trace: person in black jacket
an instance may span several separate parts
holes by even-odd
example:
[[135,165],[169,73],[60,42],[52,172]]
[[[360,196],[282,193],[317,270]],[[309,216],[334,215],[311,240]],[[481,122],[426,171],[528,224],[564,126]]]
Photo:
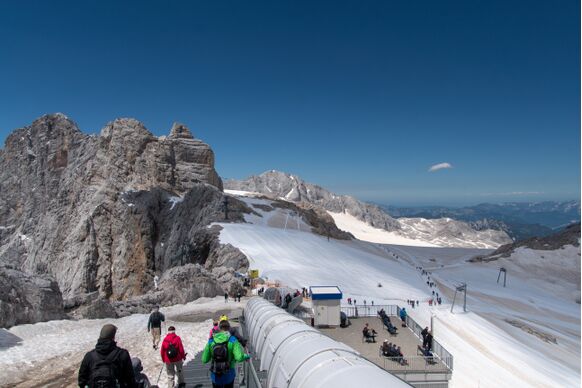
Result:
[[117,347],[115,340],[115,335],[118,328],[111,324],[107,324],[102,327],[95,349],[86,353],[80,367],[78,375],[78,383],[80,388],[107,387],[137,388],[131,358],[127,350]]
[[153,349],[157,349],[161,336],[161,325],[165,320],[165,316],[159,311],[159,307],[157,305],[153,310],[149,317],[148,324],[148,333],[151,329],[153,343]]
[[428,331],[423,341],[423,348],[427,350],[432,350],[433,342],[432,344],[433,338],[431,331]]

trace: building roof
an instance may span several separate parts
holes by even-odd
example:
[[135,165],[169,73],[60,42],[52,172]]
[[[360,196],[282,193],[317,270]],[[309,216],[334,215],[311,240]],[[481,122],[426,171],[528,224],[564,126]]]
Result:
[[339,299],[342,299],[343,296],[341,291],[338,286],[310,286],[310,292],[313,300]]

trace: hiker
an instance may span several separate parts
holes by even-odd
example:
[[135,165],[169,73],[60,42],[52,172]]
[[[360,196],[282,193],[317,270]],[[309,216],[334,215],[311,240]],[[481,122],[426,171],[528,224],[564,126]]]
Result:
[[135,381],[138,388],[150,388],[151,386],[150,382],[147,376],[143,373],[142,374],[143,368],[140,358],[134,357],[131,360],[135,378]]
[[210,340],[214,334],[214,333],[219,331],[219,321],[213,321],[213,326],[210,330],[209,337]]
[[86,353],[79,369],[78,376],[78,384],[80,388],[101,386],[104,387],[112,387],[137,388],[136,384],[130,355],[127,350],[117,347],[115,340],[115,336],[117,331],[117,327],[111,324],[107,324],[102,327],[95,349]]
[[423,339],[423,344],[424,346],[424,342],[427,335],[429,331],[428,325],[427,327],[426,327],[421,331],[421,335]]
[[153,310],[149,317],[148,324],[148,333],[151,329],[153,344],[153,348],[156,350],[160,341],[161,333],[161,325],[164,320],[165,322],[165,316],[159,311],[159,307],[157,305]]
[[417,308],[419,306],[419,302],[417,299],[416,304]]
[[366,303],[367,305],[365,298],[363,302],[364,306],[366,306]]
[[227,292],[225,292],[224,295],[225,303],[229,302],[228,301],[228,299],[229,297]]
[[214,334],[212,339],[208,341],[203,351],[202,358],[203,363],[211,362],[211,367],[210,369],[213,388],[232,388],[236,377],[235,362],[242,362],[250,358],[249,354],[245,354],[241,345],[235,337],[230,335],[230,323],[226,320],[219,323],[220,331]]
[[371,304],[373,307],[374,305],[374,301],[372,299]]
[[161,351],[160,351],[162,359],[166,367],[166,371],[168,379],[168,387],[173,388],[174,386],[176,376],[177,374],[178,388],[185,387],[183,372],[183,362],[186,358],[186,354],[184,351],[183,345],[180,337],[175,334],[175,327],[171,325],[168,329],[168,333],[162,342]]
[[241,291],[238,291],[236,297],[237,295],[238,302],[241,302],[241,295],[242,297]]
[[354,300],[354,304],[355,306],[357,302],[355,298]]
[[432,332],[429,330],[423,340],[423,348],[427,350],[431,350],[432,348],[432,341],[433,339]]
[[155,290],[158,290],[158,283],[159,279],[158,275],[155,275],[153,279],[154,283],[154,286]]
[[406,320],[407,313],[405,309],[406,308],[402,308],[400,312],[400,317],[403,322],[407,321]]

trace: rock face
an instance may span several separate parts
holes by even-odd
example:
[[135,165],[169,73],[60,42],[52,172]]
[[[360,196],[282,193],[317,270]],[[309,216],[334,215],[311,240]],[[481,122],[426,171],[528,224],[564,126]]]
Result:
[[17,324],[55,319],[61,319],[65,317],[63,310],[63,300],[57,282],[45,276],[35,276],[29,275],[8,266],[0,266],[0,327],[9,327]]
[[[30,275],[48,275],[54,277],[67,304],[71,306],[95,303],[94,293],[106,301],[120,301],[135,298],[153,289],[153,276],[161,276],[167,269],[188,264],[205,265],[208,258],[218,262],[216,250],[220,248],[216,232],[206,228],[211,222],[222,220],[222,182],[214,168],[214,154],[208,145],[194,138],[184,125],[174,124],[169,137],[155,137],[139,122],[133,119],[118,119],[106,125],[99,136],[84,135],[72,121],[62,114],[42,116],[28,127],[15,130],[6,140],[5,148],[0,151],[0,260]],[[241,259],[227,262],[233,265],[244,264]]]
[[243,181],[231,180],[224,181],[226,189],[256,192],[274,198],[281,198],[295,203],[306,204],[335,213],[348,213],[358,219],[374,227],[395,233],[404,237],[427,242],[440,246],[458,247],[494,248],[512,241],[505,231],[489,229],[483,224],[472,225],[468,223],[445,218],[427,220],[423,218],[393,218],[379,207],[375,205],[362,202],[352,197],[334,194],[319,186],[308,183],[296,176],[272,170],[257,176],[252,176]]

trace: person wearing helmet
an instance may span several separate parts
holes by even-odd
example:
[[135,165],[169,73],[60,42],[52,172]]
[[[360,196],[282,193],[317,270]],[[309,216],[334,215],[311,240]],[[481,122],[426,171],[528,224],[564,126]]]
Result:
[[[229,323],[229,331],[230,335],[235,337],[239,342],[243,348],[246,348],[247,341],[239,332],[236,327],[232,327]],[[228,316],[226,315],[221,315],[219,318],[218,322],[213,322],[213,326],[211,330],[210,329],[209,339],[212,339],[213,335],[221,330],[219,328],[220,323],[224,321],[229,322]]]

